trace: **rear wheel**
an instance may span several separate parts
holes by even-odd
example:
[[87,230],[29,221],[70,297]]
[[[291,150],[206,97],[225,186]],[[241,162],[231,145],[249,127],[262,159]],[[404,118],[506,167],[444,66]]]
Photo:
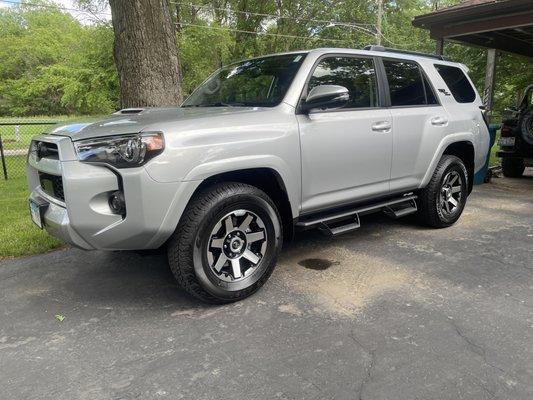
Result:
[[514,178],[522,176],[525,169],[525,167],[523,159],[517,158],[502,158],[502,171],[504,176]]
[[169,242],[168,249],[169,264],[174,275],[180,286],[197,298],[210,303],[225,303],[240,300],[250,295],[260,288],[268,278],[275,266],[282,242],[282,231],[279,214],[274,204],[266,194],[253,186],[237,183],[216,184],[199,193],[186,209],[175,233]]
[[420,220],[425,224],[437,228],[442,228],[450,226],[458,220],[462,213],[466,202],[468,186],[468,176],[466,168],[462,160],[455,156],[451,155],[444,155],[441,159],[428,185],[420,192],[419,199],[420,210],[419,215]]

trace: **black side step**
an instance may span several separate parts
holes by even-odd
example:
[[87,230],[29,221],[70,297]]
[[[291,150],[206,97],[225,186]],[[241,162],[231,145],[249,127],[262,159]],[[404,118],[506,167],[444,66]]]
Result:
[[331,236],[335,236],[352,231],[360,227],[360,216],[367,214],[384,211],[388,215],[394,218],[398,218],[417,212],[416,195],[409,194],[402,197],[384,201],[340,212],[322,215],[319,217],[304,219],[296,223],[296,227],[302,229],[309,229],[319,227],[320,231]]
[[387,216],[397,219],[408,215],[416,213],[418,210],[417,205],[415,199],[411,199],[408,201],[397,204],[392,205],[385,208],[384,211]]

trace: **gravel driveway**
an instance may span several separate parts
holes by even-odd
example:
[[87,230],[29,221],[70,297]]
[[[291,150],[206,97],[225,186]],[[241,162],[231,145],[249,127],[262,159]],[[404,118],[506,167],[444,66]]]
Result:
[[[331,239],[314,232],[303,233],[285,249],[270,281],[257,295],[239,303],[221,307],[203,306],[176,288],[163,256],[140,256],[129,253],[83,252],[72,248],[34,257],[0,262],[0,398],[5,399],[326,399],[533,399],[533,174],[521,180],[494,179],[494,183],[476,188],[458,225],[444,230],[427,230],[408,220],[392,221],[383,216],[368,216],[362,219],[362,228],[354,233]],[[66,317],[61,323],[54,316],[58,313]]]

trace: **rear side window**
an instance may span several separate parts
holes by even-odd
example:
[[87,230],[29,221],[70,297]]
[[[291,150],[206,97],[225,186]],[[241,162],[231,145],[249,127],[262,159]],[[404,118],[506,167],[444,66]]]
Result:
[[349,92],[349,103],[343,108],[370,108],[378,106],[378,92],[377,79],[373,60],[369,58],[343,57],[328,57],[320,61],[313,73],[308,84],[308,91],[319,85],[338,85],[346,87]]
[[417,64],[409,61],[383,60],[389,86],[391,101],[391,106],[417,106],[439,104],[431,86]]
[[470,103],[474,102],[476,95],[475,91],[464,73],[460,68],[451,66],[435,64],[436,69],[445,82],[456,101],[460,103]]

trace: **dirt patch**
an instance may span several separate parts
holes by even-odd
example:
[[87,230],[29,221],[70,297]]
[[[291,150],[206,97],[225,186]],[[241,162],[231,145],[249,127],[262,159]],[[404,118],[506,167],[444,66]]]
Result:
[[526,211],[531,205],[518,199],[499,199],[499,200],[483,198],[476,199],[477,205],[490,210],[497,210],[515,212],[522,212]]
[[300,316],[303,314],[302,312],[296,305],[292,304],[283,304],[279,306],[278,307],[278,311],[282,312],[283,313],[290,314],[296,316]]
[[[458,227],[458,233],[464,233],[464,230],[473,231],[478,233],[483,231],[486,232],[498,232],[519,227],[529,227],[526,221],[517,216],[503,212],[499,212],[494,208],[479,207],[477,204],[468,205],[463,214],[457,223],[453,228]],[[502,211],[510,211],[512,206],[508,205],[504,208],[501,208]],[[442,231],[447,232],[447,230],[439,230],[432,232],[432,235],[441,233]],[[513,211],[518,211],[516,204]]]
[[[397,289],[411,281],[408,273],[397,265],[377,257],[339,247],[310,249],[306,246],[302,248],[288,252],[279,262],[277,267],[284,276],[280,279],[292,289],[309,296],[317,305],[315,311],[337,314],[343,316],[355,316],[377,297],[384,292]],[[298,265],[301,261],[303,253],[307,259],[336,260],[336,262],[327,269],[303,269]]]

